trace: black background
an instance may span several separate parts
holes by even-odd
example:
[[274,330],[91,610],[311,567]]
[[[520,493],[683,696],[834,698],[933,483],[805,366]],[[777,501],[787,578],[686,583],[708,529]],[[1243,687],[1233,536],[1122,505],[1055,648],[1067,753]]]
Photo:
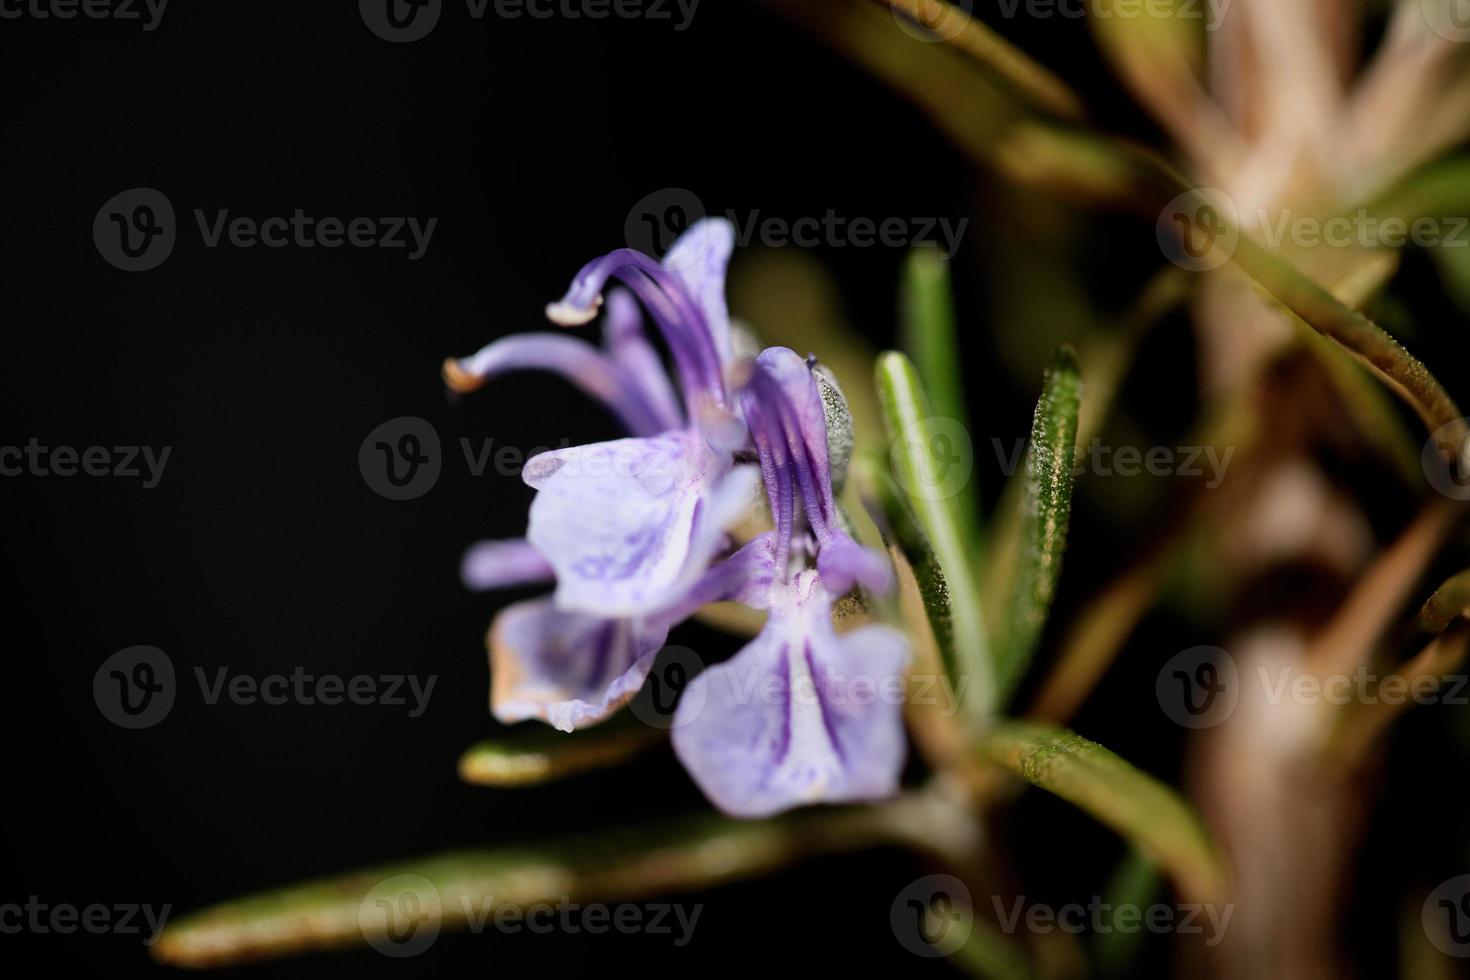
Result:
[[[785,215],[965,215],[968,171],[898,99],[763,9],[707,1],[683,33],[668,22],[471,19],[452,1],[433,35],[414,44],[390,45],[367,31],[353,3],[175,3],[151,34],[135,22],[0,20],[7,201],[0,229],[6,342],[0,368],[4,444],[172,446],[160,486],[103,477],[5,479],[8,600],[7,814],[0,901],[172,904],[175,915],[252,889],[451,847],[533,838],[704,806],[671,754],[658,753],[625,773],[519,792],[469,788],[454,773],[458,751],[491,731],[482,632],[503,597],[466,594],[457,580],[458,557],[473,539],[522,534],[530,492],[513,476],[470,477],[455,445],[460,436],[527,448],[612,436],[614,426],[567,386],[540,376],[515,377],[455,407],[439,382],[439,363],[513,331],[543,328],[542,310],[584,261],[621,244],[627,211],[646,194],[672,185],[693,188],[709,207]],[[652,974],[722,965],[769,969],[777,942],[810,963],[946,970],[905,953],[886,926],[890,898],[922,869],[900,854],[821,861],[769,881],[693,897],[706,905],[691,945],[675,950],[667,936],[448,936],[406,963],[366,950],[244,968],[249,975],[305,976],[340,967],[366,975],[428,971],[604,968],[616,958]],[[263,218],[300,208],[315,217],[438,216],[425,258],[377,249],[205,248],[193,209]],[[234,673],[434,674],[438,683],[422,718],[393,707],[204,704],[192,673],[228,665]],[[431,420],[446,445],[445,473],[427,496],[401,503],[378,497],[358,474],[358,445],[377,424],[407,414]],[[111,653],[139,643],[165,650],[179,675],[180,695],[168,718],[147,731],[121,731],[102,717],[91,697],[92,674]],[[92,242],[92,217],[113,194],[139,185],[161,189],[178,212],[179,242],[159,269],[127,274],[103,262]],[[880,339],[890,328],[898,252],[848,249],[827,264],[848,288],[848,312]],[[0,949],[126,972],[158,972],[135,936],[0,936]]]
[[[660,751],[626,770],[537,789],[501,792],[462,785],[453,768],[460,749],[491,731],[482,632],[505,597],[469,595],[458,582],[458,558],[472,540],[521,534],[530,493],[515,476],[471,476],[457,450],[460,437],[526,449],[613,436],[613,424],[563,384],[540,376],[513,377],[459,403],[444,394],[439,363],[511,332],[543,327],[541,311],[586,260],[622,244],[630,207],[659,188],[692,188],[710,211],[779,216],[962,217],[982,211],[995,192],[900,99],[762,6],[705,0],[685,32],[668,21],[474,20],[454,1],[426,40],[397,46],[372,35],[351,3],[174,3],[154,33],[123,22],[0,20],[6,209],[0,220],[5,343],[0,361],[0,444],[173,447],[161,485],[109,478],[5,478],[4,550],[13,573],[6,604],[6,822],[0,902],[171,904],[174,915],[247,891],[414,854],[588,829],[705,805],[671,755]],[[400,963],[367,949],[228,971],[248,975],[604,969],[614,961],[641,972],[784,967],[949,972],[902,950],[887,924],[891,898],[926,868],[904,854],[821,859],[776,877],[686,898],[706,906],[689,947],[658,936],[443,936],[425,955]],[[247,216],[438,217],[426,257],[410,263],[403,250],[204,247],[194,209]],[[193,676],[225,666],[242,673],[416,674],[438,678],[425,715],[387,706],[205,705]],[[125,732],[103,718],[92,699],[92,676],[109,654],[140,643],[166,650],[180,676],[180,698],[164,723]],[[358,446],[373,427],[400,415],[428,418],[445,444],[444,475],[425,497],[398,503],[374,494],[358,472]],[[125,274],[101,260],[91,225],[104,200],[139,185],[165,192],[179,216],[179,243],[159,269]],[[986,436],[1020,437],[1036,393],[1000,372],[983,329],[981,288],[961,277],[961,317],[975,416]],[[820,247],[812,251],[840,285],[844,314],[876,344],[890,344],[900,250]],[[14,950],[125,973],[157,971],[135,936],[0,935],[0,955]],[[1105,94],[1081,25],[1047,25],[1048,61],[1085,89],[1104,123],[1131,135],[1151,135],[1123,99]],[[1088,720],[1091,733],[1168,777],[1178,732],[1153,713],[1145,725],[1125,711]],[[1018,829],[1064,821],[1076,849],[1057,863],[1105,871],[1119,851],[1109,834],[1042,800]],[[956,267],[1006,243],[992,225],[967,236]],[[1151,704],[1150,666],[1128,688],[1136,704]],[[1187,363],[1188,343],[1171,341],[1164,358]]]

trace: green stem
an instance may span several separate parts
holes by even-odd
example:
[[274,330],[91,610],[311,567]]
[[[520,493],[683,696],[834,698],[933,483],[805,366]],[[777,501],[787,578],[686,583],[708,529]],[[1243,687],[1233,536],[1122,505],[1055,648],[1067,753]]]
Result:
[[895,14],[934,31],[936,39],[943,41],[969,56],[1033,106],[1045,112],[1070,120],[1080,120],[1084,113],[1082,100],[1060,78],[964,11],[943,0],[876,0],[881,5],[890,7]]
[[618,901],[705,888],[765,874],[810,856],[856,850],[884,843],[903,845],[942,856],[969,852],[971,820],[946,798],[930,790],[908,795],[882,806],[807,811],[774,821],[738,822],[710,814],[656,825],[606,831],[549,843],[458,851],[370,868],[232,900],[170,922],[152,952],[161,962],[184,967],[213,967],[382,941],[383,924],[374,899],[393,899],[407,889],[418,891],[419,908],[433,911],[433,926],[447,930],[491,923],[497,909],[540,903]]

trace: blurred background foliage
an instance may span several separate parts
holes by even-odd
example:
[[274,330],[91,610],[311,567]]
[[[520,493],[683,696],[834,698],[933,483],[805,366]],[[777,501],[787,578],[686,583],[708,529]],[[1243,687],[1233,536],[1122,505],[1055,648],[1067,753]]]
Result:
[[[1284,719],[1243,708],[1221,730],[1191,735],[1161,712],[1154,681],[1174,654],[1205,643],[1229,650],[1241,666],[1284,661],[1308,668],[1459,669],[1461,601],[1446,597],[1430,628],[1414,614],[1470,555],[1461,512],[1429,490],[1420,455],[1429,431],[1459,418],[1470,272],[1454,249],[1274,250],[1250,245],[1256,208],[1326,217],[1366,206],[1381,215],[1454,217],[1470,211],[1463,143],[1470,130],[1470,49],[1425,33],[1420,2],[1235,0],[1230,21],[1209,36],[1180,16],[1145,22],[1007,18],[976,2],[975,19],[936,1],[772,0],[739,16],[746,52],[766,43],[778,56],[756,72],[749,56],[724,67],[766,100],[785,96],[782,70],[820,89],[817,141],[849,138],[827,167],[861,166],[865,145],[889,167],[839,191],[852,214],[961,214],[972,221],[954,261],[936,267],[931,254],[752,248],[736,255],[730,308],[768,340],[815,351],[845,382],[861,452],[849,505],[909,561],[921,604],[876,613],[924,617],[941,661],[991,677],[963,732],[915,730],[914,793],[889,806],[806,814],[755,826],[681,815],[698,804],[669,760],[642,728],[611,728],[557,740],[496,731],[460,756],[460,774],[492,794],[537,793],[556,830],[596,831],[612,808],[632,836],[463,852],[203,913],[175,925],[160,957],[201,963],[338,944],[359,927],[338,913],[301,930],[303,908],[355,909],[362,889],[393,869],[433,869],[471,894],[635,896],[709,887],[756,874],[786,875],[736,895],[882,878],[868,898],[931,866],[964,868],[976,895],[1005,892],[1055,906],[1097,894],[1237,901],[1241,910],[1225,949],[1207,952],[1169,938],[1000,937],[977,923],[975,943],[943,964],[896,963],[993,975],[1453,976],[1417,923],[1428,890],[1470,865],[1470,797],[1457,773],[1470,755],[1470,721],[1464,706],[1436,705],[1393,719]],[[458,251],[446,276],[483,285],[487,261],[554,296],[564,276],[541,256],[595,254],[647,183],[694,184],[710,210],[808,215],[821,175],[742,186],[739,170],[764,154],[803,154],[797,120],[787,118],[779,146],[766,146],[759,98],[730,107],[718,165],[704,158],[638,174],[608,133],[610,179],[582,191],[573,242],[541,226],[503,254]],[[1028,432],[1040,445],[1209,446],[1235,451],[1225,484],[1083,472],[1060,483],[1029,462],[1008,478],[1001,461]],[[1241,208],[1243,244],[1221,270],[1201,275],[1170,265],[1155,222],[1170,201],[1198,186],[1223,187]],[[975,470],[966,494],[936,502],[905,492],[902,431],[933,416],[968,419]],[[541,392],[528,384],[488,407],[457,406],[444,431],[503,431],[505,408]],[[423,364],[486,339],[482,322],[467,316]],[[728,654],[739,642],[697,625],[684,642]],[[444,523],[436,556],[450,568],[455,542],[473,535]],[[548,144],[561,133],[534,117],[512,132]],[[938,570],[950,589],[947,611],[923,587]],[[471,630],[434,640],[468,658]],[[483,603],[461,603],[457,624],[489,619]],[[366,368],[341,394],[382,385]],[[532,118],[581,93],[552,91]],[[515,489],[496,492],[507,516],[523,503]],[[806,856],[819,858],[811,874],[784,869]],[[879,845],[874,858],[828,853]],[[914,32],[958,30],[942,44]],[[1026,793],[1005,772],[1051,791]],[[490,725],[470,714],[458,733]],[[584,793],[599,801],[588,828]]]

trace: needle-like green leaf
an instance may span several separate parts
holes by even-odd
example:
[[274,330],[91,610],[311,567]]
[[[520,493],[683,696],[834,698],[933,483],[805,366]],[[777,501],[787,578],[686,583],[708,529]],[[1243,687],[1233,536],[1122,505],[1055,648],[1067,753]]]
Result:
[[[1129,849],[1104,888],[1103,895],[1108,906],[1118,907],[1147,908],[1158,898],[1162,883],[1157,864],[1136,850]],[[1133,965],[1146,938],[1146,932],[1109,929],[1094,934],[1090,947],[1099,974],[1105,978],[1123,978],[1134,974]]]
[[667,733],[641,722],[626,713],[603,726],[568,734],[534,723],[518,727],[498,737],[483,741],[466,750],[459,760],[459,774],[466,782],[489,786],[512,787],[553,781],[625,762],[665,740]]
[[1036,108],[1069,119],[1080,119],[1084,113],[1081,100],[1060,78],[962,9],[941,0],[876,0],[912,23],[932,32],[936,40],[946,42],[964,53]]
[[[965,431],[970,431],[961,356],[958,344],[955,310],[948,262],[936,247],[922,247],[912,250],[905,264],[901,294],[900,332],[902,345],[913,362],[929,401],[930,409],[935,417],[952,420]],[[951,498],[962,536],[978,548],[981,541],[980,501],[976,487]]]
[[1415,622],[1415,628],[1426,633],[1440,633],[1456,619],[1470,618],[1470,570],[1465,570],[1451,577],[1438,588],[1424,604]]
[[1188,901],[1213,902],[1224,895],[1226,878],[1214,846],[1194,810],[1170,788],[1108,750],[1072,732],[1034,723],[1001,723],[985,734],[978,744],[978,756],[1006,768],[1028,782],[1072,803],[1119,833],[1164,870]]
[[1036,408],[1023,477],[1022,528],[1021,544],[1011,598],[1007,605],[1009,614],[999,670],[1003,697],[1008,697],[1023,676],[1039,640],[1049,613],[1060,573],[1070,515],[1081,383],[1075,355],[1068,346],[1057,350],[1048,369]]
[[878,358],[876,373],[880,399],[890,442],[894,475],[941,568],[947,588],[954,657],[958,669],[968,680],[963,706],[970,721],[979,722],[993,714],[996,691],[994,666],[990,656],[979,600],[975,543],[965,536],[965,524],[956,495],[968,492],[973,469],[973,456],[968,432],[952,421],[934,417],[914,364],[902,353],[886,352]]
[[970,933],[965,940],[951,955],[955,964],[979,980],[1032,980],[1038,975],[1026,955],[1014,940],[983,918],[972,916]]
[[212,967],[381,941],[392,924],[385,917],[409,891],[422,928],[441,930],[488,926],[498,909],[539,903],[621,901],[700,888],[757,876],[817,854],[851,851],[884,843],[913,847],[941,857],[952,857],[946,847],[972,847],[949,804],[934,794],[915,793],[883,805],[803,811],[774,821],[735,821],[711,815],[637,827],[605,830],[564,841],[453,852],[353,872],[240,898],[170,921],[151,953],[162,962],[185,967]]
[[863,498],[876,506],[882,518],[881,528],[885,535],[885,542],[901,551],[911,567],[918,592],[944,668],[952,682],[959,683],[960,666],[956,658],[949,592],[944,572],[924,531],[918,524],[903,494],[886,466],[873,454],[863,454],[854,459],[853,475]]

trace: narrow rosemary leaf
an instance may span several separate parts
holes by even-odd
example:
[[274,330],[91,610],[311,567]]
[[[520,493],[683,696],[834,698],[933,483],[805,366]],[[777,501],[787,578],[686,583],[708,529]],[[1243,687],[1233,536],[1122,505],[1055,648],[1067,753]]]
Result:
[[1454,620],[1460,618],[1470,618],[1470,570],[1465,570],[1451,577],[1438,588],[1424,604],[1415,622],[1415,628],[1425,633],[1440,633]]
[[[912,250],[905,264],[901,294],[900,330],[902,346],[912,360],[929,400],[930,409],[935,417],[951,420],[964,431],[970,431],[949,264],[936,247],[920,247]],[[977,488],[954,497],[952,503],[962,534],[977,550],[981,544],[980,497]]]
[[1017,573],[1014,577],[1000,670],[1003,697],[1009,697],[1026,671],[1042,632],[1053,600],[1065,550],[1072,495],[1081,383],[1076,358],[1069,346],[1055,352],[1043,384],[1043,390],[1035,412],[1023,478],[1025,482],[1021,513],[1022,533]]
[[[892,470],[918,523],[926,535],[946,581],[956,662],[966,684],[963,705],[968,719],[978,724],[993,714],[995,699],[995,675],[979,601],[975,543],[965,537],[955,496],[969,491],[969,476],[959,481],[950,470],[956,448],[963,456],[969,448],[952,446],[950,434],[938,432],[923,386],[911,361],[902,353],[886,352],[878,358],[876,373],[880,399],[891,444]],[[973,459],[965,457],[960,465],[973,467]]]
[[1001,722],[978,742],[978,757],[1002,766],[1028,782],[1072,803],[1118,833],[1161,867],[1188,902],[1218,901],[1225,891],[1225,875],[1216,849],[1194,810],[1172,789],[1101,746],[1071,732],[1049,726],[1020,722]]
[[960,668],[956,654],[948,588],[942,568],[924,531],[918,524],[902,492],[881,460],[873,454],[863,454],[854,459],[854,473],[863,498],[876,506],[881,517],[885,543],[898,549],[909,563],[942,664],[952,683],[958,685]]

